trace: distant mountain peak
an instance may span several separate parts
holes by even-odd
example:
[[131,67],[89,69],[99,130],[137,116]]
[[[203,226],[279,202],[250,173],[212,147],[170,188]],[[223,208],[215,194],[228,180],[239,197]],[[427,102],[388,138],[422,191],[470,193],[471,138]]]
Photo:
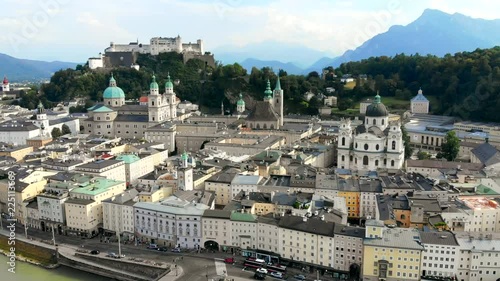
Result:
[[500,44],[500,34],[491,31],[500,29],[500,19],[494,20],[476,19],[469,16],[458,13],[451,14],[435,9],[425,9],[420,17],[411,23],[405,26],[397,25],[391,27],[387,32],[379,34],[370,39],[354,50],[348,50],[342,56],[325,61],[324,57],[305,71],[317,71],[328,66],[338,67],[342,62],[353,61],[357,61],[374,56],[392,56],[403,53],[408,54],[433,55],[442,56],[448,53],[453,53],[465,51],[470,51],[480,48],[490,48]]

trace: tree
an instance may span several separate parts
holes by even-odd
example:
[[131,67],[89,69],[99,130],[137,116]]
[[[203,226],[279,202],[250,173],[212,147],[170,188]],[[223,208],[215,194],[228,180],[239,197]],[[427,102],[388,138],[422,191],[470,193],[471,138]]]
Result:
[[59,128],[55,127],[55,129],[54,127],[51,133],[52,138],[55,139],[59,138],[62,134],[61,130]]
[[62,135],[71,134],[72,132],[70,128],[65,124],[63,124],[62,127]]
[[446,135],[444,141],[441,146],[441,151],[438,153],[437,158],[444,158],[449,161],[454,161],[458,155],[459,151],[460,144],[460,140],[459,139],[454,131],[449,131]]
[[402,124],[401,129],[402,133],[402,137],[404,144],[405,152],[405,156],[404,154],[405,159],[409,159],[412,155],[413,153],[413,149],[410,145],[410,138],[404,126]]
[[417,156],[419,160],[423,160],[430,159],[430,156],[432,156],[428,153],[424,151],[418,151]]

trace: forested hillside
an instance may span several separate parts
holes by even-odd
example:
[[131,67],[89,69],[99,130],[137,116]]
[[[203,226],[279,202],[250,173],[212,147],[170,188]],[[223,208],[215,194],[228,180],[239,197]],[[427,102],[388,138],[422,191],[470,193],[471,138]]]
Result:
[[435,114],[455,115],[467,120],[500,122],[500,70],[500,46],[495,48],[458,53],[441,58],[434,56],[407,55],[401,54],[394,57],[374,57],[357,62],[344,63],[336,70],[338,75],[347,74],[367,74],[369,78],[362,86],[359,80],[357,85],[352,92],[339,98],[343,100],[355,97],[371,96],[376,91],[380,91],[381,96],[394,96],[408,99],[416,94],[420,86],[426,96],[434,96],[439,100],[438,104],[431,105]]

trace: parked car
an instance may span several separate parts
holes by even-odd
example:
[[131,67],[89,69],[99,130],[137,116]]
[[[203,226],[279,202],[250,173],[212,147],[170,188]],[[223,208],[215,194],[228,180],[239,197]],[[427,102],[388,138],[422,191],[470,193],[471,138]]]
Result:
[[235,262],[234,258],[225,258],[224,261],[224,263],[229,264],[234,264]]
[[91,253],[89,254],[96,255],[97,255],[101,252],[98,250],[93,250],[89,252]]
[[170,251],[177,253],[181,253],[181,249],[179,248],[172,248],[172,250]]
[[268,274],[268,270],[264,268],[258,268],[256,271],[256,272],[266,274]]
[[112,252],[111,252],[107,254],[106,257],[116,258],[120,258],[119,257],[116,253]]
[[147,246],[148,249],[152,249],[157,250],[158,249],[158,245],[156,244],[151,244]]
[[166,247],[160,247],[156,249],[159,251],[167,252],[168,250],[168,248]]
[[266,276],[266,274],[257,272],[254,274],[254,279],[261,280],[265,280]]
[[297,280],[302,280],[300,281],[306,280],[306,277],[303,275],[298,274],[293,277]]
[[274,272],[274,271],[269,274],[269,275],[275,278],[282,279],[283,277],[283,273],[279,272]]

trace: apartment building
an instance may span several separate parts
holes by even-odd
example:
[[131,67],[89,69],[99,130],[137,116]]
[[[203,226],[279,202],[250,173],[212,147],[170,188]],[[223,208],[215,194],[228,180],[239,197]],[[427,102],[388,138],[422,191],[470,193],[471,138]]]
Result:
[[366,220],[366,235],[364,239],[363,260],[362,268],[364,281],[387,281],[420,280],[420,264],[421,254],[424,249],[420,242],[419,232],[415,229],[389,228],[385,227],[382,221]]
[[138,191],[135,189],[131,189],[102,201],[103,217],[103,227],[106,232],[114,234],[124,234],[128,236],[134,236],[134,210],[133,206],[138,200]]
[[232,245],[231,240],[231,220],[230,222],[231,211],[219,210],[211,210],[207,209],[203,214],[202,219],[203,234],[202,243],[203,247],[208,249],[223,250],[227,250]]
[[114,180],[119,181],[126,181],[125,170],[125,165],[124,161],[115,160],[109,159],[111,160],[98,160],[84,164],[76,166],[75,168],[75,172],[83,173],[96,176],[97,177],[103,177]]
[[425,250],[422,252],[421,267],[421,274],[422,278],[433,276],[449,277],[450,278],[456,277],[458,267],[459,245],[453,233],[449,232],[420,232],[420,238]]
[[88,181],[83,182],[76,187],[70,190],[70,198],[64,203],[66,212],[67,232],[76,235],[86,237],[92,237],[98,234],[100,225],[103,223],[103,210],[101,202],[126,190],[125,182],[102,178],[98,178],[88,177]]

